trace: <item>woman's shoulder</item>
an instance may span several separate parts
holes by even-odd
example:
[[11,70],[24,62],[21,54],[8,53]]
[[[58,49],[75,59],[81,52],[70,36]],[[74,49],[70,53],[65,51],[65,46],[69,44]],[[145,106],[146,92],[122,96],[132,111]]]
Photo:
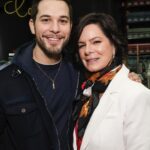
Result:
[[129,70],[124,64],[123,66],[119,74],[118,74],[116,82],[113,84],[120,84],[119,90],[121,91],[120,93],[126,94],[126,96],[130,95],[130,96],[142,94],[143,95],[149,95],[150,97],[150,89],[149,89],[144,85],[141,83],[134,81],[130,79],[129,78],[128,76]]

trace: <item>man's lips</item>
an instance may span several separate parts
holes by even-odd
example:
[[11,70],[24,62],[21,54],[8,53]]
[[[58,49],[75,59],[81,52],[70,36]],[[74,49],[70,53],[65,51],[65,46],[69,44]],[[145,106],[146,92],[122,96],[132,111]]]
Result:
[[63,37],[61,36],[42,36],[45,38],[47,38],[45,39],[49,42],[47,43],[54,44],[58,44],[61,40]]
[[59,35],[54,35],[56,34],[52,35],[43,35],[43,37],[48,38],[55,39],[59,39],[63,38],[63,36],[58,34]]
[[60,40],[60,38],[48,38],[49,41],[56,41]]
[[61,40],[62,39],[54,38],[48,38],[48,43],[53,44],[58,44]]

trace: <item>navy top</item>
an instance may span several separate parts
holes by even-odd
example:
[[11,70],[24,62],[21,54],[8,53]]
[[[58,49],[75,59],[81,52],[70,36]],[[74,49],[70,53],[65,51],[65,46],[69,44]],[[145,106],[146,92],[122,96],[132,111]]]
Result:
[[[64,148],[69,145],[66,142],[67,135],[64,133],[67,133],[69,120],[67,119],[70,118],[70,109],[72,104],[72,100],[74,91],[71,84],[72,80],[70,76],[70,72],[65,63],[66,62],[61,62],[61,66],[59,67],[60,63],[53,65],[43,65],[39,64],[41,69],[49,76],[50,75],[53,80],[56,74],[57,74],[57,77],[55,79],[55,89],[52,89],[52,81],[49,79],[47,77],[37,66],[35,67],[39,70],[37,71],[36,72],[36,82],[38,87],[40,88],[41,94],[44,98],[46,100],[46,104],[49,111],[53,116],[56,127],[58,131],[58,135],[60,139],[63,150]],[[59,70],[59,73],[58,70],[58,69],[61,69]]]

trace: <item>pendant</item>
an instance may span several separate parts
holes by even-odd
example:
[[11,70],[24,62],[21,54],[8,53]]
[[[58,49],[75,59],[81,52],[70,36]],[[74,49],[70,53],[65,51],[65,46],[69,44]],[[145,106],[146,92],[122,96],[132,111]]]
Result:
[[55,84],[53,80],[52,83],[52,89],[55,90]]

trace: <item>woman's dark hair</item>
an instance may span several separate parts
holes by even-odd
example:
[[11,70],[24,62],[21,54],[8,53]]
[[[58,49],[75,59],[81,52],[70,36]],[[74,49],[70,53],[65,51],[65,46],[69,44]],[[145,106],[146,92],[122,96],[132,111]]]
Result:
[[[85,26],[89,25],[90,24],[94,24],[98,25],[100,29],[101,29],[104,34],[115,47],[116,53],[115,51],[115,56],[114,60],[116,65],[119,64],[121,64],[123,59],[123,55],[127,47],[127,43],[121,32],[118,28],[116,23],[112,16],[109,15],[104,13],[91,13],[89,14],[88,14],[82,18],[81,19],[79,22],[79,23],[76,28],[75,37],[75,51],[78,52],[78,41]],[[81,63],[80,59],[78,57],[79,62]]]
[[[34,0],[32,1],[31,10],[31,20],[32,18],[34,22],[35,22],[38,11],[38,7],[40,2],[44,0]],[[63,1],[68,5],[69,11],[70,19],[72,22],[72,7],[70,1],[71,0],[55,0],[58,1]]]

